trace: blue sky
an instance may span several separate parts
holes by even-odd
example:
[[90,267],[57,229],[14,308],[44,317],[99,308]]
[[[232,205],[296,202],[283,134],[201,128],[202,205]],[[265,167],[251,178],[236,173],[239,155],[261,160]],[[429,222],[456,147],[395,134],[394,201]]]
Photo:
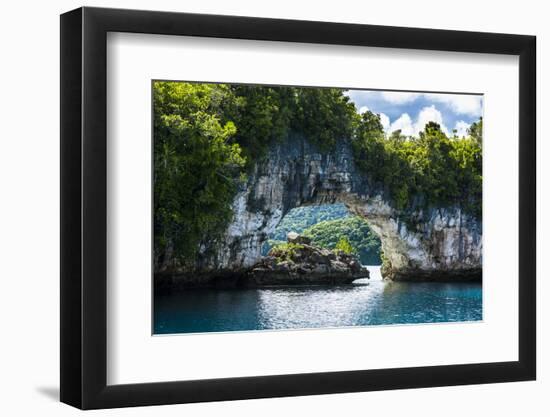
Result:
[[355,104],[358,111],[362,113],[367,110],[380,115],[382,124],[388,134],[400,128],[403,134],[416,136],[424,127],[427,122],[432,121],[439,123],[447,134],[451,134],[454,128],[459,136],[465,136],[467,128],[483,115],[483,95],[403,92],[359,90],[348,90],[347,94]]

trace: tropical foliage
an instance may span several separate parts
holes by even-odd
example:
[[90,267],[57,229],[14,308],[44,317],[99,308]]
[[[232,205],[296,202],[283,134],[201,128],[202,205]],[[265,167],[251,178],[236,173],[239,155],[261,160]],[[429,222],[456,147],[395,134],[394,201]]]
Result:
[[193,263],[201,246],[205,246],[222,233],[232,214],[230,206],[245,160],[242,156],[240,146],[229,139],[236,134],[235,124],[230,121],[222,122],[219,116],[221,102],[232,95],[229,88],[221,86],[214,87],[208,84],[164,83],[155,83],[154,97],[154,218],[155,256],[158,262],[176,261],[185,266],[186,262]]
[[353,247],[347,237],[344,236],[340,238],[335,247],[335,250],[343,252],[347,254],[355,254],[356,252],[355,248]]
[[369,265],[377,265],[381,264],[381,244],[379,238],[370,228],[365,220],[357,216],[349,216],[340,219],[325,221],[319,223],[303,231],[303,235],[310,237],[312,240],[312,244],[329,249],[337,249],[342,250],[347,253],[354,253],[358,255],[362,264]]
[[[367,111],[360,116],[343,89],[254,86],[175,82],[153,82],[154,125],[154,228],[155,266],[165,265],[170,262],[183,266],[191,266],[220,239],[232,216],[231,203],[240,183],[246,180],[246,174],[255,162],[265,157],[269,144],[286,139],[290,132],[302,135],[322,149],[329,150],[340,140],[351,140],[356,164],[371,180],[374,187],[378,187],[388,195],[397,209],[405,211],[412,208],[456,204],[477,216],[481,214],[481,172],[482,120],[473,124],[466,138],[448,137],[436,123],[429,123],[419,137],[404,137],[399,131],[386,135],[377,114]],[[352,246],[357,244],[350,238]]]
[[352,216],[344,204],[334,204],[332,205],[306,206],[292,209],[281,221],[262,250],[262,254],[266,255],[272,247],[284,244],[287,238],[287,233],[292,231],[311,238],[313,245],[328,249],[344,249],[343,247],[337,248],[339,241],[346,241],[350,243],[351,249],[344,252],[357,254],[364,265],[378,265],[382,262],[380,257],[381,245],[379,238],[370,228],[365,220],[357,216]]
[[294,263],[293,258],[295,258],[299,250],[305,247],[301,244],[283,242],[285,243],[279,243],[269,250],[269,255],[277,259],[277,262],[289,262]]
[[443,206],[455,204],[461,206],[467,211],[477,216],[481,215],[482,176],[481,119],[470,128],[470,136],[463,138],[446,136],[437,123],[432,122],[428,123],[418,137],[406,137],[397,131],[386,137],[378,116],[368,111],[362,115],[362,121],[353,140],[353,145],[356,162],[360,168],[369,174],[374,184],[384,188],[398,209],[409,209],[414,207]]
[[332,204],[330,205],[306,206],[297,207],[291,210],[285,215],[277,226],[273,233],[269,236],[270,240],[285,242],[289,232],[295,232],[301,234],[309,227],[321,222],[338,219],[350,216],[348,210],[344,204]]

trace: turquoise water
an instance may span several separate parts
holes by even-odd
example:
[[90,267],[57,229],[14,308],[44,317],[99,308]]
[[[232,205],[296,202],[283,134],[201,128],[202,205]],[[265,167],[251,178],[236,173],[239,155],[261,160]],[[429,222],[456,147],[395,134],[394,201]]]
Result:
[[161,334],[239,331],[281,329],[296,329],[422,323],[473,321],[482,320],[482,283],[411,283],[389,282],[378,279],[378,268],[371,272],[372,280],[360,280],[350,285],[336,286],[264,288],[260,289],[200,290],[188,290],[173,294],[156,296],[154,302],[154,334]]

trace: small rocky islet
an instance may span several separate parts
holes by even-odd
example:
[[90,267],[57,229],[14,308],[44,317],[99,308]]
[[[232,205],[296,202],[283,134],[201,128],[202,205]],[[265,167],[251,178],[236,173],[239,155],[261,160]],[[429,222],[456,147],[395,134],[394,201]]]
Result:
[[287,244],[273,247],[266,256],[253,266],[247,274],[247,285],[261,286],[266,285],[310,285],[349,284],[357,279],[370,277],[368,269],[362,265],[357,256],[338,250],[330,250],[312,245],[310,238],[293,232],[287,234]]
[[157,274],[155,278],[155,291],[161,293],[194,288],[251,288],[277,286],[291,286],[340,285],[349,284],[358,279],[369,278],[369,272],[356,255],[340,250],[332,250],[313,245],[310,238],[291,231],[287,236],[287,243],[271,248],[267,255],[250,267],[236,271],[212,271]]

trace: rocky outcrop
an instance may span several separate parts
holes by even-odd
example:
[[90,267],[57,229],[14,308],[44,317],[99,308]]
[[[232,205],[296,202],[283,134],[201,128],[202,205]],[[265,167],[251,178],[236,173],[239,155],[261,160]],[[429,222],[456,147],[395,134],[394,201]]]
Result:
[[[398,281],[479,281],[482,277],[482,235],[481,222],[465,213],[458,207],[435,209],[408,213],[400,217],[378,218],[374,216],[369,221],[370,226],[380,237],[385,259],[381,272],[384,277]],[[359,214],[368,212],[369,207],[357,210]]]
[[397,280],[433,280],[480,279],[482,262],[482,234],[481,221],[464,212],[459,206],[427,209],[410,207],[403,211],[394,208],[384,191],[370,183],[368,173],[360,172],[355,165],[350,143],[345,140],[339,140],[331,152],[322,151],[309,140],[299,136],[290,136],[287,141],[273,146],[263,160],[257,162],[248,176],[248,180],[237,193],[233,203],[234,216],[222,241],[218,242],[215,247],[203,248],[195,270],[219,276],[237,271],[246,271],[261,260],[261,249],[268,236],[288,211],[297,206],[342,202],[354,213],[365,218],[371,227],[380,237],[385,258],[383,273],[385,277]]
[[289,244],[282,249],[275,247],[259,262],[253,266],[247,275],[247,285],[252,286],[279,285],[311,285],[334,284],[348,284],[357,279],[369,277],[369,271],[360,262],[356,256],[339,251],[333,251],[312,246],[309,238],[293,233],[289,233],[288,240]]
[[303,236],[295,232],[290,231],[287,235],[287,242],[293,244],[304,244],[308,245],[311,244],[311,238],[307,237],[308,236]]
[[232,270],[171,273],[160,273],[156,275],[154,290],[158,293],[191,288],[243,288],[271,286],[308,285],[338,285],[349,284],[358,279],[369,278],[369,270],[362,265],[356,256],[342,251],[325,249],[312,245],[310,238],[291,232],[287,238],[288,245],[279,246],[271,249],[267,256],[249,268]]

